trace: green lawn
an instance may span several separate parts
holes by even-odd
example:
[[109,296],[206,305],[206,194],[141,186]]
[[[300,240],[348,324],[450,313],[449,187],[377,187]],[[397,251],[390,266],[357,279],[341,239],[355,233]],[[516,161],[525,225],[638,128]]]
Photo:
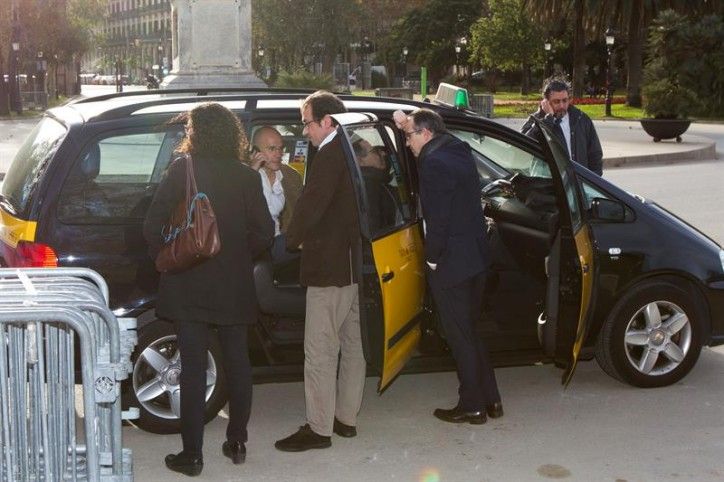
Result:
[[[537,109],[537,103],[540,98],[540,93],[532,93],[522,97],[519,92],[507,91],[499,91],[493,94],[496,102],[504,101],[511,101],[503,105],[494,105],[494,117],[526,117]],[[637,108],[629,107],[624,104],[612,104],[612,119],[638,119],[644,116],[641,108]],[[577,107],[594,119],[605,119],[604,113],[605,107],[602,103],[594,105],[578,105]],[[351,93],[356,96],[374,96],[374,90],[356,90]],[[615,93],[621,96],[625,95],[624,91]]]
[[[519,104],[494,105],[494,117],[526,117],[537,109],[537,103],[533,103]],[[627,106],[624,104],[613,104],[611,109],[612,119],[638,119],[644,116],[642,109]],[[588,115],[593,119],[604,119],[608,118],[604,115],[605,105],[602,104],[598,105],[578,105],[577,107]]]

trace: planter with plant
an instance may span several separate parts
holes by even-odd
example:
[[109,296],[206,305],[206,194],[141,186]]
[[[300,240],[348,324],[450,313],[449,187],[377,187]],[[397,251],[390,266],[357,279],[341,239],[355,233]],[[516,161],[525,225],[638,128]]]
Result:
[[655,20],[648,37],[648,50],[649,60],[644,67],[644,80],[642,88],[644,112],[650,117],[640,121],[645,131],[653,137],[654,143],[666,139],[675,139],[681,143],[681,136],[688,128],[691,122],[689,114],[696,111],[700,104],[697,94],[680,82],[678,68],[680,57],[685,50],[681,44],[684,40],[688,21],[673,11],[667,9]]

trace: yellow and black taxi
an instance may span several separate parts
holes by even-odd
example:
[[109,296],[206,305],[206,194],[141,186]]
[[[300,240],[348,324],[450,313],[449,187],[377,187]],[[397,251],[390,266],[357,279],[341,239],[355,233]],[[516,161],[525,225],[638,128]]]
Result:
[[[703,346],[724,343],[724,252],[717,243],[655,203],[630,194],[568,159],[565,150],[544,125],[538,141],[460,108],[402,100],[341,96],[350,112],[337,117],[358,202],[362,239],[357,269],[361,276],[360,305],[365,352],[371,371],[380,376],[379,389],[384,390],[402,370],[439,370],[453,367],[436,326],[435,310],[425,293],[422,219],[418,206],[416,162],[391,118],[393,111],[429,107],[441,113],[450,132],[471,145],[479,176],[492,261],[477,329],[498,365],[552,361],[564,368],[562,379],[568,384],[578,360],[594,358],[613,377],[639,387],[670,385],[685,376],[695,363]],[[302,172],[314,162],[315,148],[303,136],[298,106],[308,92],[260,90],[211,91],[191,90],[116,94],[79,100],[48,111],[21,147],[0,188],[0,255],[5,266],[87,266],[101,273],[109,283],[112,309],[119,315],[138,317],[139,336],[132,375],[125,393],[128,403],[141,408],[140,427],[155,432],[178,431],[179,365],[172,324],[155,316],[154,303],[158,277],[141,233],[145,211],[184,131],[172,118],[202,102],[218,101],[238,114],[250,135],[263,124],[275,127],[285,139],[285,161]],[[293,258],[279,264],[263,258],[254,269],[261,315],[250,336],[251,353],[257,380],[299,377],[303,358],[304,288],[298,284],[298,261]],[[224,385],[217,344],[212,344],[208,363],[207,418],[212,419],[224,404]]]

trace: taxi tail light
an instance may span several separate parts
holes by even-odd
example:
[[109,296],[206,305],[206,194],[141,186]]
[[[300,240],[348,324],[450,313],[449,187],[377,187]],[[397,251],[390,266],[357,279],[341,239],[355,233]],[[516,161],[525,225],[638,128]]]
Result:
[[56,253],[50,246],[39,243],[23,241],[19,241],[15,251],[16,251],[15,267],[58,267],[58,259]]

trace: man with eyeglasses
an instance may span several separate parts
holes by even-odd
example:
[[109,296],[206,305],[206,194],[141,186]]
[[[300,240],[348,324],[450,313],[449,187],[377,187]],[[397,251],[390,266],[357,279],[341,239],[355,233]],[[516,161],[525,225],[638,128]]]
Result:
[[296,452],[330,447],[332,433],[345,437],[356,437],[356,422],[362,399],[366,368],[361,339],[357,277],[353,261],[359,250],[360,235],[356,199],[341,140],[336,132],[337,124],[332,115],[347,111],[341,100],[330,92],[318,91],[306,98],[301,105],[303,132],[318,149],[306,177],[306,183],[286,234],[288,248],[301,247],[300,284],[307,286],[304,343],[304,377],[306,412],[306,423],[290,436],[276,442],[275,447],[281,451]]
[[297,200],[301,194],[303,182],[301,176],[296,170],[281,161],[285,152],[283,139],[277,130],[270,126],[263,126],[255,130],[252,139],[252,153],[250,157],[250,166],[260,173],[264,195],[268,205],[270,213],[275,223],[275,236],[285,233],[290,222]]
[[407,144],[418,160],[420,201],[424,223],[424,249],[427,267],[426,277],[433,296],[443,331],[456,363],[459,384],[457,405],[450,409],[434,409],[434,416],[444,421],[454,423],[484,424],[488,417],[497,418],[503,415],[501,400],[492,366],[486,348],[476,330],[476,323],[480,316],[483,293],[490,257],[485,228],[485,222],[480,201],[480,179],[469,145],[447,132],[442,117],[430,109],[418,109],[407,115],[398,110],[392,115],[397,127],[403,130]]

